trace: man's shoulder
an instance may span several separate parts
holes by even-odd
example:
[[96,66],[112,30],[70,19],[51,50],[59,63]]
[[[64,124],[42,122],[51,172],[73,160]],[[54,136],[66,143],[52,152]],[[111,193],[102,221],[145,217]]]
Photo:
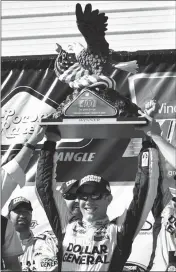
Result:
[[51,240],[55,242],[57,241],[57,239],[54,233],[55,232],[48,230],[50,231],[45,231],[39,234],[34,236],[35,244],[37,241],[41,241],[48,242],[46,241]]

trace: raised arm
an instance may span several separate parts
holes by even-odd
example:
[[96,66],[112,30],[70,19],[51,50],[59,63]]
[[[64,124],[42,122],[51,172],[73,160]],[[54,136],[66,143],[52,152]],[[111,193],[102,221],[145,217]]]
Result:
[[154,144],[148,141],[145,141],[139,155],[138,160],[138,168],[135,180],[135,185],[133,191],[133,199],[127,211],[125,219],[120,232],[121,233],[119,242],[122,250],[126,255],[130,254],[131,245],[134,239],[141,229],[146,220],[149,213],[152,208],[157,192],[158,182],[160,177],[160,173],[158,155],[158,151]]
[[24,144],[22,148],[13,160],[2,166],[1,171],[2,194],[1,202],[2,208],[6,202],[9,198],[12,193],[19,184],[22,188],[25,184],[26,177],[25,176],[25,171],[32,155],[38,142],[40,142],[43,138],[45,131],[44,129],[37,125],[33,133],[26,143]]
[[143,112],[139,111],[139,112],[143,118],[144,117],[148,119],[148,125],[141,128],[144,132],[147,135],[151,137],[158,147],[159,150],[164,157],[168,162],[171,165],[175,168],[176,168],[176,148],[171,144],[164,139],[161,135],[161,130],[159,125],[155,120],[153,117],[157,109],[157,104],[155,100],[152,100],[145,104],[145,112]]
[[42,149],[40,155],[37,168],[36,183],[36,189],[43,207],[45,211],[51,226],[57,238],[61,237],[64,231],[69,219],[69,212],[65,201],[60,192],[56,190],[56,171],[55,150],[57,137],[53,138],[51,134],[46,133],[47,140],[44,144]]

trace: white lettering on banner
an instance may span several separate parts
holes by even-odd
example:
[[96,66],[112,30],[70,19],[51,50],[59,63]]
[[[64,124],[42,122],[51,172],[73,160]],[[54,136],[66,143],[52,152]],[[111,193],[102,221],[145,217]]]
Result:
[[162,113],[168,114],[172,113],[176,113],[176,106],[171,105],[167,105],[167,103],[163,103],[162,102],[161,107],[158,112],[161,114]]
[[4,136],[7,138],[14,138],[19,135],[24,134],[32,134],[34,130],[34,124],[36,122],[38,122],[42,119],[40,118],[45,118],[50,114],[46,114],[40,113],[42,114],[21,115],[16,114],[15,109],[13,109],[9,108],[9,109],[2,110],[1,121],[1,133],[4,133]]
[[19,135],[21,134],[25,135],[26,134],[32,134],[34,130],[34,124],[29,125],[29,124],[26,126],[27,125],[23,126],[17,126],[13,127],[11,126],[10,128],[10,124],[8,128],[4,128],[4,126],[1,130],[1,133],[4,132],[5,137],[11,139],[9,138],[14,138]]
[[85,264],[90,265],[88,264],[93,264],[102,263],[107,264],[110,262],[107,260],[108,254],[108,247],[105,245],[93,246],[93,248],[90,246],[82,246],[78,244],[74,245],[73,243],[69,243],[69,244],[63,257],[63,262],[74,262],[77,264]]
[[92,162],[94,160],[95,156],[96,153],[85,153],[81,152],[77,153],[73,152],[59,152],[58,155],[57,160],[60,161],[70,161],[81,162],[79,161],[86,162]]
[[93,175],[89,175],[87,176],[82,179],[81,180],[80,185],[81,185],[87,182],[88,181],[94,181],[99,183],[101,181],[101,177]]

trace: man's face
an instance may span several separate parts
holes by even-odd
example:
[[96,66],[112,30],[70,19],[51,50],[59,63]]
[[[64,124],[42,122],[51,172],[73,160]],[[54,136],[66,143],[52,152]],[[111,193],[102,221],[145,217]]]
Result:
[[[79,202],[77,198],[73,200],[71,200],[65,199],[67,206],[70,212],[73,216],[77,216],[81,217],[80,216],[82,217],[81,210],[80,212]],[[76,193],[77,187],[75,187],[73,186],[69,192],[70,195],[76,196]]]
[[107,209],[112,199],[112,197],[111,195],[101,194],[99,192],[95,192],[90,185],[83,185],[81,191],[79,198],[80,209],[84,219],[89,222],[93,222],[95,221],[104,219],[107,215]]
[[30,229],[30,227],[32,219],[32,211],[28,210],[27,208],[22,206],[22,205],[17,206],[14,210],[10,212],[10,218],[15,227],[16,231],[21,232],[25,231]]

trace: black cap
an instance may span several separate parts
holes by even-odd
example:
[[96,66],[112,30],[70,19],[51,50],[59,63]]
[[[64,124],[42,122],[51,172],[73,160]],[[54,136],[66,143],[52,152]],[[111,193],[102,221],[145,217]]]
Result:
[[78,188],[77,193],[80,193],[81,189],[84,185],[91,185],[95,192],[104,193],[106,193],[111,194],[111,190],[109,182],[102,177],[98,175],[92,174],[93,175],[88,175],[81,179],[78,185]]
[[63,194],[61,195],[68,193],[69,193],[69,192],[73,187],[77,187],[79,182],[79,181],[75,179],[71,179],[73,180],[70,180],[66,182],[62,183],[61,187],[60,188],[60,192]]
[[22,207],[22,205],[26,207],[28,210],[33,211],[33,209],[31,203],[28,199],[25,198],[20,196],[21,197],[17,197],[11,200],[8,207],[9,212],[13,211],[15,208],[21,205]]

